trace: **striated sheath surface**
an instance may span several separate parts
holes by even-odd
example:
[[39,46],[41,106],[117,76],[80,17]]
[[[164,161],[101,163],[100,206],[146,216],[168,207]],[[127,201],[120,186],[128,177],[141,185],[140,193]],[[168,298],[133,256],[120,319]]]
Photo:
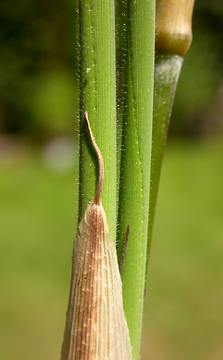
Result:
[[103,207],[101,203],[97,204],[93,201],[88,206],[84,217],[80,222],[78,234],[75,244],[72,268],[72,274],[70,295],[61,360],[132,360],[131,349],[128,330],[123,308],[122,289],[122,285],[118,265],[116,251],[114,242],[110,240],[106,218]]

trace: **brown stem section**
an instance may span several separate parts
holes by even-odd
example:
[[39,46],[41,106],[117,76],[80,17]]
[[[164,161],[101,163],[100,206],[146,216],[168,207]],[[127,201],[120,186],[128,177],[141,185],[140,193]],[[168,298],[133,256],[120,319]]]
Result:
[[190,46],[192,39],[192,16],[194,4],[195,0],[157,0],[156,7],[156,48],[159,52],[173,54],[183,56],[186,54]]
[[89,119],[87,110],[84,114],[84,118],[85,118],[91,142],[94,148],[97,155],[98,161],[99,174],[98,175],[98,182],[94,200],[95,204],[99,205],[100,201],[100,195],[102,190],[104,177],[104,164],[102,155],[100,150],[96,142],[91,128]]

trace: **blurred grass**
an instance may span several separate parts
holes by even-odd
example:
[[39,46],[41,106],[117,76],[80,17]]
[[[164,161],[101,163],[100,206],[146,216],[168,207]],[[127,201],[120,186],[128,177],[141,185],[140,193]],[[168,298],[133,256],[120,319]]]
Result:
[[72,173],[64,175],[57,175],[44,167],[43,163],[35,157],[14,164],[1,166],[0,171],[1,175],[0,186],[0,215],[1,223],[0,230],[1,246],[0,259],[1,269],[0,276],[1,280],[0,315],[0,359],[8,360],[37,359],[59,359],[59,355],[63,329],[68,285],[72,242],[74,233],[72,216],[74,195],[73,190],[74,186]]
[[192,360],[202,359],[219,360],[223,358],[223,287],[222,283],[223,267],[223,223],[222,219],[223,209],[223,193],[222,189],[223,171],[222,156],[223,144],[219,142],[194,144],[193,146],[185,143],[170,148],[164,161],[154,236],[152,248],[149,297],[147,303],[148,307],[145,332],[148,344],[147,350],[148,354],[145,359],[165,360],[169,359]]
[[[223,358],[223,287],[222,283],[223,267],[223,220],[223,193],[222,189],[223,169],[222,157],[223,145],[221,141],[194,144],[184,143],[170,145],[166,154],[162,176],[151,257],[150,288],[147,295],[144,337],[144,360],[182,360],[186,359],[219,360]],[[48,170],[38,155],[33,155],[18,161],[0,163],[0,267],[1,294],[0,299],[0,360],[59,359],[68,290],[72,242],[74,233],[73,205],[74,201],[74,178],[72,170],[62,174]]]

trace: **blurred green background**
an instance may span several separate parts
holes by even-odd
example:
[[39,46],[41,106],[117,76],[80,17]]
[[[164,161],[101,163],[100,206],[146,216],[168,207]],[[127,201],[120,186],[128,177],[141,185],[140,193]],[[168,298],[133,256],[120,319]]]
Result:
[[[72,243],[74,235],[74,177],[77,161],[75,150],[75,75],[74,8],[72,2],[31,1],[25,0],[8,2],[3,0],[0,7],[1,36],[0,40],[0,267],[1,294],[0,299],[0,360],[59,359],[68,293]],[[223,43],[223,5],[219,0],[208,1],[197,1],[194,18],[194,41],[185,62],[179,85],[171,124],[169,141],[163,167],[150,265],[150,283],[146,303],[143,350],[143,360],[221,360],[223,356],[223,194],[222,186],[223,178],[223,69],[222,65]]]

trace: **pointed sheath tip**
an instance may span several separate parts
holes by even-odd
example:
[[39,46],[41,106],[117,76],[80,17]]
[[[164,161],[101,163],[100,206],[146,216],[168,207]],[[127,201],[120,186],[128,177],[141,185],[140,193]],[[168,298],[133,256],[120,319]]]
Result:
[[96,153],[98,160],[98,182],[96,191],[95,196],[93,201],[96,205],[100,205],[100,196],[102,191],[104,176],[104,163],[103,159],[102,154],[97,144],[92,131],[89,119],[88,113],[86,110],[84,113],[84,118],[86,122],[88,131],[92,145]]

